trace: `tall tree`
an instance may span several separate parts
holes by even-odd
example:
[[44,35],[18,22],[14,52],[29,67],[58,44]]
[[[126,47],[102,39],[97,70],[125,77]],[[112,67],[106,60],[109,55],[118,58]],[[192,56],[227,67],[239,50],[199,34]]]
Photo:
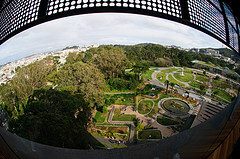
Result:
[[150,67],[148,64],[144,63],[136,63],[133,67],[132,71],[138,74],[138,76],[139,82],[141,80],[142,76],[142,74],[148,70],[149,70],[149,66]]
[[70,52],[67,57],[66,60],[67,63],[74,63],[74,62],[82,60],[83,57],[81,53],[77,52]]
[[167,80],[164,82],[166,86],[166,96],[168,92],[169,83],[170,84],[169,80]]
[[105,47],[101,47],[99,50],[99,54],[97,56],[97,60],[96,58],[98,68],[104,73],[107,78],[111,78],[118,77],[118,75],[120,75],[127,65],[127,59],[125,53],[124,55],[124,50],[118,47],[109,46]]
[[34,89],[41,88],[41,87],[46,85],[46,79],[49,73],[50,74],[56,68],[54,65],[53,59],[52,57],[48,57],[44,59],[31,64],[18,70],[13,79],[6,84],[0,92],[1,100],[2,98],[2,103],[9,112],[12,117],[16,117],[20,112],[23,113],[22,111],[22,107],[26,104],[28,97],[33,94]]
[[85,102],[91,105],[91,106],[98,105],[103,105],[104,101],[104,96],[103,91],[105,90],[106,86],[104,76],[99,69],[94,66],[96,65],[84,63],[80,61],[77,62],[73,64],[67,64],[59,71],[57,75],[59,87],[67,87],[71,89],[74,93],[76,91],[82,94],[84,97]]

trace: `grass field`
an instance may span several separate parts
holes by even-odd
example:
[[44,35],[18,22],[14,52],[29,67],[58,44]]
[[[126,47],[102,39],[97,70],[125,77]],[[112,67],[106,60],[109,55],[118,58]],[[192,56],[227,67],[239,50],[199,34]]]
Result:
[[107,94],[106,97],[109,98],[110,101],[113,101],[108,105],[112,104],[123,105],[135,105],[134,99],[135,95],[133,94]]
[[142,130],[144,131],[139,131],[138,134],[138,138],[141,139],[162,139],[162,136],[161,131],[157,130]]
[[152,80],[152,73],[156,70],[150,70],[146,71],[146,72],[142,74],[142,78],[144,78]]
[[209,82],[209,77],[198,75],[196,76],[196,80],[203,82]]
[[158,116],[157,118],[157,122],[162,125],[175,125],[180,123],[176,121],[167,117],[163,116]]
[[[185,68],[184,68],[183,72],[185,73],[189,73],[192,74],[193,72],[193,70]],[[176,72],[180,73],[181,71],[181,69],[180,69]]]
[[213,87],[212,92],[216,92],[215,91],[217,92],[216,96],[217,95],[227,100],[227,101],[231,101],[232,97],[225,91],[215,88],[214,89]]
[[174,73],[174,77],[180,81],[183,82],[189,82],[193,80],[194,78],[194,76],[192,74],[188,73],[184,73],[184,76],[182,76],[178,73]]
[[200,89],[200,84],[202,83],[195,81],[190,82],[192,83],[188,83],[190,86],[195,87],[199,89]]
[[99,111],[97,111],[96,116],[95,114],[94,119],[96,119],[97,123],[103,123],[105,120],[107,113],[107,112],[102,113]]
[[181,86],[185,86],[185,85],[177,81],[170,75],[168,77],[170,83],[174,83],[180,85]]
[[136,115],[131,115],[121,114],[121,110],[119,109],[115,109],[113,119],[115,121],[133,121],[136,117]]
[[230,83],[222,79],[216,80],[214,78],[212,82],[213,86],[223,88],[224,89],[229,88],[232,86],[229,84]]
[[162,72],[160,72],[157,74],[157,78],[160,82],[164,83],[166,80],[166,74]]
[[154,102],[150,100],[141,100],[139,104],[138,105],[138,112],[141,114],[145,114],[149,113],[152,108],[154,104]]
[[177,68],[171,68],[169,69],[165,69],[160,72],[168,73],[178,70]]

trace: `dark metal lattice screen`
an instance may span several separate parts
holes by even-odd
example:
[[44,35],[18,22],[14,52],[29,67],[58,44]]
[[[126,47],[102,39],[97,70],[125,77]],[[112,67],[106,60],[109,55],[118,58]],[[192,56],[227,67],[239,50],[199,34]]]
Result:
[[161,0],[163,1],[155,0],[148,1],[146,0],[79,0],[75,1],[63,0],[56,0],[58,1],[53,0],[49,0],[49,3],[47,13],[49,15],[77,9],[87,8],[100,7],[123,7],[128,8],[126,7],[146,10],[150,10],[150,11],[162,13],[178,17],[180,18],[181,16],[180,8],[180,4],[179,0]]
[[217,8],[216,8],[207,1],[205,0],[188,0],[189,9],[190,17],[190,22],[202,28],[203,28],[212,33],[224,41],[226,41],[226,36],[225,25],[223,16]]
[[238,22],[227,5],[221,1],[217,0],[25,0],[4,0],[0,2],[0,45],[8,39],[22,31],[38,24],[51,20],[72,15],[81,14],[103,12],[116,12],[133,13],[147,15],[164,18],[182,23],[188,25],[206,33],[222,42],[234,50],[239,53],[239,24]]
[[20,29],[26,25],[37,20],[39,6],[40,4],[40,0],[36,0],[22,1],[17,0],[11,1],[11,3],[8,2],[11,0],[7,0],[5,1],[4,1],[2,9],[1,7],[0,26],[0,40],[3,41],[5,37],[17,30]]

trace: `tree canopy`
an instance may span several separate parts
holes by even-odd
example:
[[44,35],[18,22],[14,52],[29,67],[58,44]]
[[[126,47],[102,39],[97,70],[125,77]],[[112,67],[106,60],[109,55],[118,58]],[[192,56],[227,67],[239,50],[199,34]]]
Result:
[[24,115],[20,115],[18,119],[12,119],[8,122],[9,126],[9,131],[17,134],[22,137],[26,138],[33,141],[54,146],[72,148],[79,148],[84,149],[88,148],[88,133],[86,129],[88,123],[90,119],[90,111],[89,107],[84,104],[83,96],[80,94],[73,94],[67,91],[57,91],[52,89],[42,88],[43,89],[35,90],[33,94],[29,99],[24,110]]
[[96,60],[98,68],[104,73],[107,78],[112,77],[118,77],[118,75],[120,75],[127,64],[127,59],[123,49],[119,48],[120,47],[107,46],[106,47],[102,47],[99,49],[99,53]]
[[82,94],[84,98],[85,101],[93,106],[96,104],[97,105],[103,105],[104,101],[103,91],[104,91],[106,87],[106,83],[103,75],[98,68],[92,64],[89,64],[79,61],[73,64],[67,64],[56,74],[57,82],[58,87],[62,88],[66,88],[66,87],[70,88],[73,92],[77,92]]
[[25,104],[26,104],[28,97],[32,94],[34,90],[46,85],[46,79],[48,75],[49,74],[56,68],[54,65],[52,57],[51,57],[38,61],[20,69],[17,72],[13,79],[9,81],[6,85],[2,86],[1,85],[0,98],[2,100],[2,104],[5,110],[6,110],[11,114],[9,115],[15,117],[20,113],[24,113],[22,112],[24,105]]

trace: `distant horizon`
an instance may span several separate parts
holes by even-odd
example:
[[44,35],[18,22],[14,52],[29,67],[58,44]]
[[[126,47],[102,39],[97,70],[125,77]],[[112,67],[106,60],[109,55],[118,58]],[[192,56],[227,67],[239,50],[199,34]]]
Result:
[[[57,49],[53,50],[30,54],[23,57],[22,56],[16,57],[15,55],[6,57],[7,58],[1,59],[0,60],[0,66],[3,66],[9,63],[11,63],[25,58],[40,54],[50,53],[56,51],[60,51],[68,47],[78,46],[79,47],[88,47],[92,45],[90,44],[91,45],[82,45],[84,46],[76,45],[69,45],[62,48]],[[232,51],[232,50],[227,47],[223,47],[215,48],[211,47],[201,48],[192,47],[194,48],[184,48],[180,46],[172,45],[166,45],[155,43],[151,43],[145,42],[145,43],[129,44],[116,44],[118,43],[114,44],[91,44],[93,45],[100,45],[98,46],[105,45],[125,45],[132,46],[137,45],[152,44],[161,45],[165,47],[170,46],[174,46],[179,47],[183,49],[224,49],[224,48],[228,49]]]
[[174,45],[183,48],[225,48],[226,46],[222,43],[202,32],[186,25],[160,18],[150,16],[122,13],[96,13],[94,14],[88,14],[71,16],[43,23],[28,29],[16,35],[0,45],[0,64],[2,64],[19,59],[24,58],[25,56],[58,50],[67,46],[71,45],[85,46],[83,45],[110,44],[130,45],[142,43],[154,43],[166,46]]

